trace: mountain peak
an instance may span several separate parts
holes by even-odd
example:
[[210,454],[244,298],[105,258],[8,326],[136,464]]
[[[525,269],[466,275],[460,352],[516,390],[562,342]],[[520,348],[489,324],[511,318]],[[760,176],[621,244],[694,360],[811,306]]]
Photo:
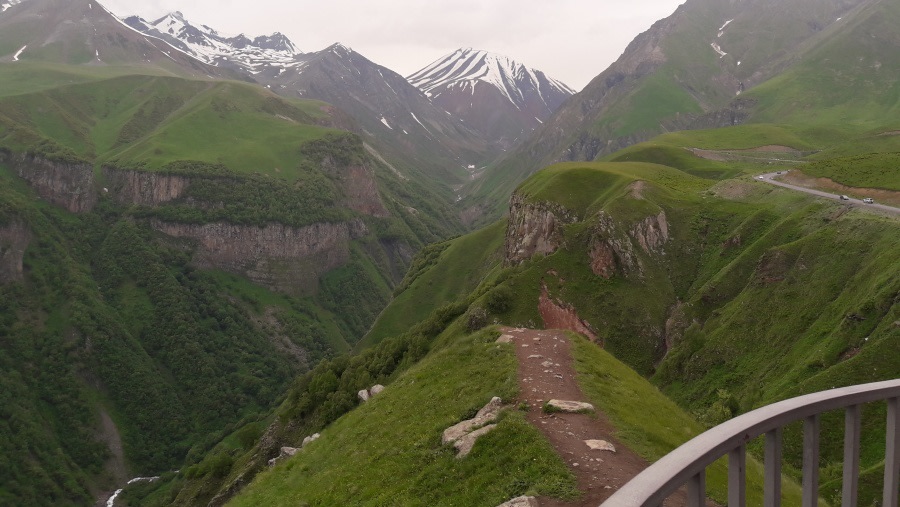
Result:
[[525,98],[518,86],[527,82],[536,87],[548,86],[563,94],[572,95],[574,91],[563,83],[548,77],[542,72],[527,67],[508,57],[480,49],[460,48],[406,78],[427,95],[432,96],[437,89],[452,86],[470,86],[475,87],[479,82],[493,85],[505,95],[509,101],[519,107]]

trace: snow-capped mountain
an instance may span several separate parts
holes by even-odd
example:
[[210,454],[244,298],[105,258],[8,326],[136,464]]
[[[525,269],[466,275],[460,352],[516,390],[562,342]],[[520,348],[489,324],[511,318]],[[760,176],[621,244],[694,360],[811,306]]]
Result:
[[410,82],[428,96],[435,104],[463,120],[470,126],[492,137],[507,135],[520,138],[548,119],[563,102],[575,92],[565,84],[547,76],[543,72],[529,68],[507,57],[470,48],[458,50],[438,60],[407,78]]
[[176,11],[154,21],[148,21],[137,16],[128,17],[124,21],[131,27],[143,33],[162,39],[186,53],[206,63],[219,66],[236,66],[253,74],[261,72],[270,67],[284,68],[295,67],[301,64],[297,57],[302,54],[286,36],[277,32],[268,36],[259,36],[252,39],[243,34],[231,37],[223,35],[207,25],[195,25],[186,20],[182,13]]

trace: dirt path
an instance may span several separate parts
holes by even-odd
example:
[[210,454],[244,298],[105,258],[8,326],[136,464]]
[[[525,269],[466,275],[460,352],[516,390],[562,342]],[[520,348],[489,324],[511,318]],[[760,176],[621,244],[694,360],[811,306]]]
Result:
[[[555,330],[532,330],[517,328],[502,328],[502,333],[513,337],[519,366],[518,375],[522,401],[529,403],[528,421],[541,431],[577,478],[577,484],[584,497],[571,503],[549,498],[539,498],[540,507],[597,507],[615,491],[648,466],[646,461],[627,448],[613,436],[615,430],[604,414],[545,414],[542,409],[544,403],[552,399],[572,401],[588,401],[577,384],[570,348],[570,343],[565,331]],[[605,440],[615,445],[617,452],[592,450],[585,444],[585,440]],[[684,505],[684,495],[666,502],[666,506]]]

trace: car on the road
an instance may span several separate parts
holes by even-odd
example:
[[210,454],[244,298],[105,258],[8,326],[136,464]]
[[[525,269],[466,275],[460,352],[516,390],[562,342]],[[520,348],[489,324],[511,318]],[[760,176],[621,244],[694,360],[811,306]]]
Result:
[[864,203],[869,204],[873,204],[874,202],[873,198],[864,198],[863,201]]
[[840,200],[850,200],[850,198],[846,195],[840,195]]

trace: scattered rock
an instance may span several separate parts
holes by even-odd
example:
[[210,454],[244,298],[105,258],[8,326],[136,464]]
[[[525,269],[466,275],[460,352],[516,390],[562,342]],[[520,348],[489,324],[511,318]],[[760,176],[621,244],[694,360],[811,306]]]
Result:
[[453,445],[458,450],[457,458],[463,458],[469,454],[478,438],[496,429],[497,424],[491,424],[471,432],[463,436],[454,442]]
[[366,402],[370,399],[370,395],[368,391],[368,390],[363,389],[358,392],[358,396],[361,402]]
[[545,368],[549,368],[553,366],[554,366],[554,364],[553,362],[548,360],[541,363],[541,365]]
[[310,443],[320,438],[321,435],[319,433],[315,433],[314,435],[308,436],[304,439],[302,443],[301,448],[304,447]]
[[373,397],[379,394],[384,391],[385,387],[379,384],[374,386],[367,390],[361,390],[358,392],[358,396],[361,402],[367,402]]
[[281,447],[280,452],[278,456],[269,460],[268,463],[269,466],[274,466],[279,462],[295,455],[301,450],[296,448],[290,447]]
[[539,507],[539,503],[535,497],[527,496],[520,496],[502,504],[496,507]]
[[467,455],[471,450],[477,438],[493,430],[497,426],[494,424],[489,424],[494,422],[505,407],[502,405],[502,401],[499,397],[495,397],[479,411],[474,418],[458,423],[446,429],[442,435],[442,443],[446,445],[452,442],[458,453],[457,457],[461,458]]
[[547,404],[548,407],[557,411],[569,413],[578,413],[595,410],[593,404],[582,402],[558,400],[550,400]]
[[528,359],[542,359],[543,357],[544,356],[540,355],[534,354],[536,355],[532,355],[528,356]]
[[616,453],[616,449],[614,445],[604,440],[586,440],[585,443],[592,450],[608,451],[609,452]]
[[384,386],[379,384],[380,385],[374,385],[374,386],[370,388],[369,392],[371,397],[377,396],[379,394],[384,391],[385,387]]
[[501,344],[509,344],[513,342],[513,338],[515,338],[511,335],[506,334],[502,335],[497,339],[496,343]]

